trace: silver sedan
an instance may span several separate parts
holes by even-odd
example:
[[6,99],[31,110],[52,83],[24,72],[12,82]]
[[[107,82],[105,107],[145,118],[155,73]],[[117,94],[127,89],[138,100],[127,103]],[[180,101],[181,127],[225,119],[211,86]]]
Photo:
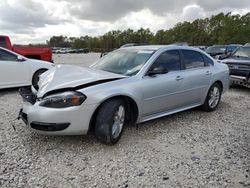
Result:
[[178,46],[137,46],[121,48],[110,53],[100,59],[89,68],[85,68],[67,65],[58,65],[40,76],[38,92],[27,87],[20,89],[20,93],[26,102],[20,112],[19,116],[30,128],[39,133],[50,135],[73,135],[86,134],[92,130],[97,138],[101,141],[107,144],[115,144],[120,138],[125,125],[139,123],[200,106],[206,111],[212,111],[216,109],[220,101],[222,93],[227,92],[229,85],[229,70],[227,65],[219,63],[201,50],[188,47]]

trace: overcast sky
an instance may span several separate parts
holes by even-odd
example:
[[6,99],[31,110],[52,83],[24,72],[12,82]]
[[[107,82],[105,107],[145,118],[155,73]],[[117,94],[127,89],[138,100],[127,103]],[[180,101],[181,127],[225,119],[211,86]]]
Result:
[[172,27],[177,23],[183,21],[191,21],[195,19],[207,17],[220,12],[238,14],[244,14],[250,11],[250,0],[67,0],[0,0],[0,34],[10,35],[13,42],[21,44],[30,43],[43,43],[54,35],[64,35],[76,37],[86,35],[96,36],[101,35],[111,30],[123,30],[128,28],[139,29],[140,27],[147,28],[154,32],[160,29],[168,29]]

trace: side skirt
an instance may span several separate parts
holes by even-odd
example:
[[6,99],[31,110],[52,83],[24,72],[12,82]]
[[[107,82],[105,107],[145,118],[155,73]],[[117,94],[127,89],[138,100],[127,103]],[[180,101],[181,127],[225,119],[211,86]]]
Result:
[[137,123],[140,123],[155,119],[159,118],[172,114],[176,113],[190,109],[197,107],[203,104],[197,103],[199,104],[195,104],[190,106],[185,107],[172,110],[166,111],[167,112],[162,112],[150,115],[143,117],[141,117]]

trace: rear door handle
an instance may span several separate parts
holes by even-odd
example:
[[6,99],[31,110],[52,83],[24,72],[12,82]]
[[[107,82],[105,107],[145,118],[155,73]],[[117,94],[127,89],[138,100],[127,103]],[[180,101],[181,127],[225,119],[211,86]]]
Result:
[[206,75],[211,75],[213,73],[210,71],[206,71]]
[[176,79],[178,81],[183,79],[185,78],[181,76],[177,76]]

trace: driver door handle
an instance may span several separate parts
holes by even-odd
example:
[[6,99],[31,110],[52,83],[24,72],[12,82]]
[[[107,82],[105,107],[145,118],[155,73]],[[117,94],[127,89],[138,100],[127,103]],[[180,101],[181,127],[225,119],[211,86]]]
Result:
[[181,76],[177,76],[176,79],[176,81],[179,81],[184,79],[185,78]]

